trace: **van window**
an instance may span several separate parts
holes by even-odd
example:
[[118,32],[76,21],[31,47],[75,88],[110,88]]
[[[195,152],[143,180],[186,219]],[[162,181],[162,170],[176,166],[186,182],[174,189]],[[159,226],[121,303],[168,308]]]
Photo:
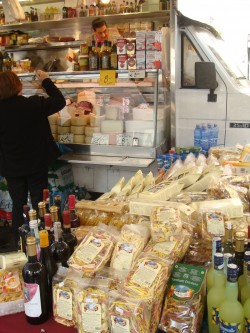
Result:
[[195,85],[195,62],[200,62],[202,61],[195,49],[193,45],[186,35],[182,35],[182,65],[182,88],[194,87]]

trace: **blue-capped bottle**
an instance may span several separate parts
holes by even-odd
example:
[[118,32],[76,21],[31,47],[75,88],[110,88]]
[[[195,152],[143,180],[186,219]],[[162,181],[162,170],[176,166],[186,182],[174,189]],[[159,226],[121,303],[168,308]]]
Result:
[[208,151],[213,145],[213,140],[214,140],[213,138],[214,134],[213,125],[210,123],[207,124],[208,135],[207,133],[208,139]]
[[218,145],[218,141],[219,129],[217,124],[214,124],[213,127],[213,133],[214,131],[213,136],[213,146],[217,146]]
[[201,145],[201,126],[200,124],[196,124],[196,126],[194,130],[194,146],[196,147],[200,147]]
[[224,301],[221,303],[219,312],[220,314],[220,333],[243,333],[244,327],[244,312],[243,307],[238,300],[238,285],[237,281],[238,275],[238,269],[237,265],[233,264],[229,264],[227,268],[226,296]]
[[224,274],[224,255],[221,253],[215,253],[214,258],[214,265],[213,286],[209,291],[207,295],[207,303],[208,321],[209,333],[219,333],[220,331],[219,325],[220,321],[219,316],[219,309],[222,302],[224,301],[226,293],[225,292],[225,280],[226,278]]
[[213,284],[213,280],[214,264],[214,257],[215,253],[222,253],[222,241],[220,237],[214,237],[212,240],[212,253],[211,264],[208,270],[207,275],[206,281],[207,283],[207,291],[211,288]]

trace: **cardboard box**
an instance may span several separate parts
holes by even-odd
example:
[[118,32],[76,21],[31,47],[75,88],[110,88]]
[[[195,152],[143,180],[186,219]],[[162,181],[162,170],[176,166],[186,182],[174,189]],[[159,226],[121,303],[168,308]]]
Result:
[[74,182],[72,168],[71,164],[63,161],[56,161],[49,169],[48,177],[49,183],[52,187],[64,187],[71,186]]
[[146,51],[146,69],[161,69],[162,63],[162,52],[156,51]]

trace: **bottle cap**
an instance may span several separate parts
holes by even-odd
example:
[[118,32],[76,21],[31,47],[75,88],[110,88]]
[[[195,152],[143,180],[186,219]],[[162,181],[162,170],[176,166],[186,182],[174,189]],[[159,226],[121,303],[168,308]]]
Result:
[[38,203],[38,208],[42,209],[45,208],[46,208],[46,203],[43,201],[42,201]]
[[29,223],[29,227],[32,229],[36,228],[37,226],[38,228],[38,224],[37,220],[30,220]]
[[245,251],[244,254],[244,261],[246,262],[250,261],[250,251]]
[[68,200],[69,198],[69,209],[75,209],[75,195],[74,194],[70,194]]
[[49,245],[48,231],[46,230],[41,230],[40,232],[39,230],[40,246],[41,248],[48,247]]
[[43,189],[43,201],[45,201],[49,198],[49,194],[50,194],[48,189]]
[[52,224],[52,217],[50,213],[47,213],[44,215],[45,227],[51,228]]
[[51,213],[57,213],[58,209],[58,207],[56,206],[50,206],[50,210],[49,208],[50,212]]
[[29,212],[29,216],[30,220],[36,220],[37,216],[36,210],[30,209]]
[[63,225],[65,228],[69,228],[71,227],[70,216],[70,211],[68,210],[64,210],[63,213]]
[[36,238],[33,236],[28,236],[26,240],[27,245],[32,245],[36,244]]
[[238,268],[236,264],[228,264],[227,269],[227,281],[232,282],[237,282],[238,276]]
[[214,269],[219,270],[223,270],[224,266],[224,255],[221,253],[215,253],[214,256]]

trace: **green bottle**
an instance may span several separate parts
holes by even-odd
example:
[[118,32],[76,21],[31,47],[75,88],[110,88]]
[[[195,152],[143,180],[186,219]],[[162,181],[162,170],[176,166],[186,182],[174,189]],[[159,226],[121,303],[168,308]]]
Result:
[[216,253],[214,256],[214,266],[213,281],[213,285],[208,292],[207,297],[207,303],[208,321],[209,333],[219,333],[220,331],[219,322],[220,324],[219,314],[220,304],[224,301],[226,293],[225,286],[224,263],[224,255],[221,253]]
[[[247,262],[247,267],[246,271],[247,269],[246,278],[246,284],[242,287],[241,292],[241,304],[244,305],[244,304],[249,297],[250,299],[250,261]],[[249,252],[248,250],[247,252]]]
[[220,333],[228,333],[226,332],[235,333],[243,333],[244,325],[244,312],[243,307],[238,300],[238,284],[237,280],[238,276],[238,268],[236,264],[229,264],[227,268],[226,296],[224,301],[220,304]]
[[[238,279],[238,291],[239,295],[238,296],[238,300],[243,304],[241,296],[242,294],[242,289],[247,283],[247,264],[249,260],[250,262],[250,251],[245,251],[244,254],[243,272],[243,273]],[[243,297],[244,299],[244,296]]]
[[244,309],[245,323],[245,331],[246,333],[250,332],[250,298],[248,298],[244,304],[243,309]]
[[214,254],[217,253],[221,253],[222,251],[222,241],[220,237],[214,237],[212,240],[212,255],[211,264],[208,270],[207,275],[206,281],[207,283],[207,292],[208,292],[210,288],[211,288],[213,284],[213,280],[214,264]]

